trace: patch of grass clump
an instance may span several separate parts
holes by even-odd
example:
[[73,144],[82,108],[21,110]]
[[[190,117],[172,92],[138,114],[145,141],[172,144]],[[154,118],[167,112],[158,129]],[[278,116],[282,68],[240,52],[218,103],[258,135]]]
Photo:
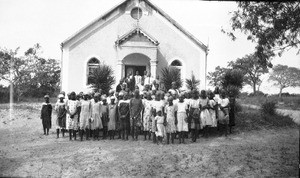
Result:
[[272,101],[266,101],[262,103],[260,110],[263,115],[269,115],[274,116],[276,113],[277,105],[276,107],[276,102]]
[[273,115],[269,114],[262,114],[261,110],[249,108],[243,108],[243,111],[236,114],[236,126],[237,130],[244,131],[258,130],[265,129],[273,129],[278,128],[289,127],[293,128],[298,126],[297,125],[293,120],[292,118],[288,116],[284,116],[275,112]]

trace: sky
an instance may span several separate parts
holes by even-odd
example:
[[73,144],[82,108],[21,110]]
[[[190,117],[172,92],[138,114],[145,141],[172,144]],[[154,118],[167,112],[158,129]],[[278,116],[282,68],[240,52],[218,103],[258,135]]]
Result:
[[[124,0],[0,0],[0,48],[14,49],[20,46],[20,54],[38,42],[43,48],[43,57],[58,59],[60,60],[61,56],[60,43],[75,33],[80,29]],[[209,46],[208,65],[208,72],[213,72],[216,66],[226,67],[228,62],[254,52],[255,44],[246,40],[247,36],[236,31],[237,40],[233,41],[226,35],[221,32],[221,28],[230,30],[230,13],[237,9],[236,2],[205,1],[189,0],[150,0],[164,11],[191,33],[199,40],[203,43]],[[281,64],[290,66],[300,68],[300,55],[297,55],[297,50],[293,49],[286,52],[280,57],[275,57],[272,61],[273,65]],[[268,75],[262,77],[263,83],[260,89],[264,92],[269,93],[278,93],[279,89],[267,81]],[[286,88],[282,92],[300,93],[300,88]],[[251,92],[251,87],[246,87],[242,90]]]

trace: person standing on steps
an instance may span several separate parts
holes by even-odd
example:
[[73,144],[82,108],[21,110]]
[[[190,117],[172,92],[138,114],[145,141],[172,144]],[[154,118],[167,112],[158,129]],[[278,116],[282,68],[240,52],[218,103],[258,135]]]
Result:
[[128,74],[126,81],[127,80],[126,84],[127,82],[127,87],[128,87],[130,91],[134,91],[135,89],[135,81],[136,83],[135,78],[133,75],[131,70]]
[[44,135],[49,135],[49,130],[51,127],[51,120],[52,110],[52,106],[49,101],[49,95],[45,95],[44,97],[45,101],[42,105],[41,113],[41,117],[39,118],[41,118],[44,132]]
[[142,82],[142,77],[140,76],[138,71],[136,71],[136,75],[134,76],[135,80],[135,88],[137,85],[140,89]]

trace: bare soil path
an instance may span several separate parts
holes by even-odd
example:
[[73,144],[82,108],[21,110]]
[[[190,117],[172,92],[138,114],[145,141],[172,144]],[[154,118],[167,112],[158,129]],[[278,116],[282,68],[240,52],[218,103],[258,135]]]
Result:
[[200,138],[196,143],[178,144],[178,139],[174,145],[158,145],[154,144],[149,141],[141,141],[142,137],[137,141],[108,140],[92,141],[69,141],[68,137],[56,139],[56,135],[53,128],[49,136],[42,135],[42,126],[39,116],[38,106],[33,106],[25,109],[15,109],[12,118],[9,117],[8,110],[2,107],[0,111],[0,176],[61,177],[92,177],[99,176],[120,177],[147,176],[172,177],[176,176],[193,177],[260,177],[264,176],[279,177],[298,177],[299,139],[299,130],[296,128],[286,129],[268,130],[264,129],[259,131],[243,132],[237,132],[227,137],[223,136],[211,136],[208,138]]

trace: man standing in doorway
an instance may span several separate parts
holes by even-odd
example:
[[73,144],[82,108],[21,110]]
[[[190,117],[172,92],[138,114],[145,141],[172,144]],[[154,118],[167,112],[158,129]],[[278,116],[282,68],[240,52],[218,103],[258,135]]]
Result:
[[144,74],[142,77],[142,82],[144,86],[145,84],[145,80],[147,76],[147,71],[145,69]]
[[127,81],[127,85],[130,91],[134,91],[135,87],[135,79],[132,73],[132,72],[131,70],[128,74]]
[[140,76],[138,71],[136,71],[136,74],[134,78],[135,78],[135,88],[137,85],[140,89],[141,88],[142,78],[141,76]]

